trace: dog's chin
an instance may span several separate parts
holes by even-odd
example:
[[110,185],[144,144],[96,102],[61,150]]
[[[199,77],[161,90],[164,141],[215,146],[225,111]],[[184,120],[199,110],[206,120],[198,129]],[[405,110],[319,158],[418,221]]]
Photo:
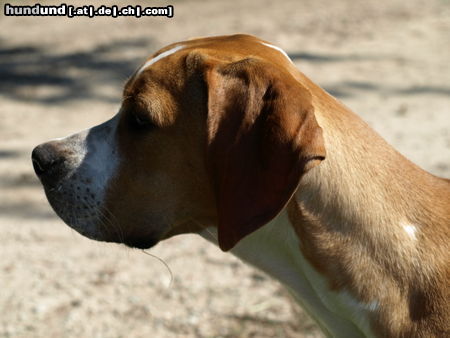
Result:
[[72,191],[64,189],[54,190],[44,186],[47,198],[55,213],[70,227],[85,237],[96,241],[123,244],[131,248],[144,249],[148,249],[156,245],[162,238],[157,233],[135,234],[127,234],[121,226],[112,221],[114,219],[104,214],[99,212],[98,203],[86,203],[77,196],[77,191]]
[[122,243],[131,248],[144,249],[148,249],[154,246],[159,243],[160,239],[159,238],[151,237],[145,237],[139,238],[141,237],[137,237],[133,238],[126,238]]

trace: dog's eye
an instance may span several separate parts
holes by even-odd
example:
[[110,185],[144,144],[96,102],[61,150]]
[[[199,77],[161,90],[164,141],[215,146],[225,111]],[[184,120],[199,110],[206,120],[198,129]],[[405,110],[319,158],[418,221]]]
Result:
[[142,126],[143,126],[149,123],[150,122],[145,119],[137,115],[135,117],[135,121],[137,125]]
[[136,113],[132,115],[132,122],[133,126],[139,129],[147,129],[153,127],[154,125],[151,119],[147,116],[143,114],[140,114]]

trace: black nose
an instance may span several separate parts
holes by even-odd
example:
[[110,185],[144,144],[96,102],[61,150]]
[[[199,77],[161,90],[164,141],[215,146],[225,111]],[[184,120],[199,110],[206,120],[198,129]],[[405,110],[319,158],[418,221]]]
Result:
[[64,157],[60,153],[53,145],[49,143],[45,143],[38,146],[32,151],[32,161],[34,169],[39,178],[45,183],[51,183],[52,180],[55,184],[61,175],[62,168],[65,161]]

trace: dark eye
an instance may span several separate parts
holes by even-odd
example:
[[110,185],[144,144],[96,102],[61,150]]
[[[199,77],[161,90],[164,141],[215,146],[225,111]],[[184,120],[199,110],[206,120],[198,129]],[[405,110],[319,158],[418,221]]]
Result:
[[136,113],[132,115],[132,124],[135,128],[140,129],[148,129],[153,127],[154,125],[150,118],[149,118],[146,113],[145,115],[143,114]]
[[142,126],[143,126],[149,123],[150,122],[145,119],[144,119],[138,115],[135,115],[135,121],[137,125]]

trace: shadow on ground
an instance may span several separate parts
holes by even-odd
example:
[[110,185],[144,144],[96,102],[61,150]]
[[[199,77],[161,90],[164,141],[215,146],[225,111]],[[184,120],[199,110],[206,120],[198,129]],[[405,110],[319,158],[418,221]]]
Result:
[[23,200],[21,201],[17,201],[0,205],[0,216],[7,218],[28,219],[34,219],[38,218],[49,219],[57,219],[56,215],[49,206],[27,200]]
[[[87,51],[62,54],[55,54],[46,49],[32,46],[10,47],[0,48],[0,92],[7,97],[17,100],[47,104],[56,104],[68,101],[84,99],[93,99],[114,102],[118,100],[117,95],[109,95],[97,89],[107,84],[120,90],[126,80],[148,56],[158,48],[152,40],[139,38],[115,41],[95,47]],[[450,95],[450,88],[425,86],[406,88],[385,88],[378,83],[364,82],[344,81],[339,83],[324,85],[325,89],[333,95],[339,98],[349,97],[360,91],[381,91],[397,95],[414,95],[431,93],[441,95]],[[301,60],[312,63],[331,63],[347,61],[382,60],[386,57],[357,55],[342,55],[322,54],[305,52],[299,53],[294,52],[289,54],[294,61]]]
[[[387,93],[392,96],[397,95],[403,96],[406,95],[419,95],[430,94],[450,96],[450,87],[422,86],[414,86],[407,88],[398,88],[385,86],[367,81],[349,81],[345,80],[336,84],[323,85],[324,88],[332,95],[338,98],[350,97],[361,91],[371,92],[375,92],[375,91]],[[289,57],[294,61],[302,61],[312,63],[327,63],[346,62],[350,61],[354,62],[367,61],[382,61],[390,57],[372,55],[341,55],[323,54],[304,52],[295,52],[289,53]],[[402,61],[395,57],[391,57],[393,60]]]
[[[2,174],[0,177],[0,192],[1,196],[0,205],[0,216],[5,217],[10,217],[23,219],[46,218],[56,218],[56,216],[47,203],[43,203],[41,199],[37,199],[30,197],[36,193],[38,190],[40,194],[44,195],[44,191],[37,177],[31,172]],[[23,191],[29,192],[24,195]]]
[[[47,49],[28,46],[4,48],[0,49],[0,92],[7,97],[18,100],[38,102],[44,104],[55,104],[72,100],[85,99],[112,100],[117,101],[118,98],[99,93],[96,89],[104,84],[115,85],[119,88],[123,85],[125,81],[155,48],[154,43],[148,39],[128,39],[97,46],[87,51],[62,54],[54,54]],[[40,87],[46,89],[46,95],[33,95]]]
[[21,153],[17,151],[7,150],[0,149],[0,159],[4,159],[17,158],[21,156]]
[[343,81],[337,84],[324,85],[324,89],[332,95],[338,98],[344,98],[353,96],[362,91],[369,92],[380,92],[387,96],[399,96],[420,95],[424,95],[428,94],[450,96],[450,88],[431,86],[414,86],[407,88],[397,88],[389,86],[381,86],[374,83],[362,81]]

